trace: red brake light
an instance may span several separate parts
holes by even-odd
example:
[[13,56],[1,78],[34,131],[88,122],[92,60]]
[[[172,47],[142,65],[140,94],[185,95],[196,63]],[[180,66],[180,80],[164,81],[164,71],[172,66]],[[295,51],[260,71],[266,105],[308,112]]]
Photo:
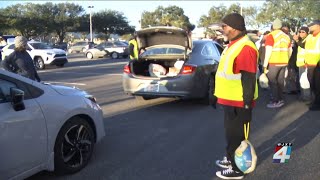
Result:
[[129,65],[125,65],[124,68],[124,73],[130,74],[131,72]]
[[196,70],[196,66],[192,65],[187,65],[183,66],[181,73],[182,74],[191,74]]

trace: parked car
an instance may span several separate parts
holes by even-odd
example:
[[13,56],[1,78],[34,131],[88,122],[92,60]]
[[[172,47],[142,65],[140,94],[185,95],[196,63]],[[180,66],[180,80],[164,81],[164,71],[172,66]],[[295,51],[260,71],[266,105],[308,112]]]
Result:
[[[28,48],[27,50],[30,55],[34,61],[35,65],[37,69],[45,69],[46,64],[47,65],[55,65],[59,67],[63,67],[68,61],[66,54],[64,50],[52,48],[52,47],[44,43],[35,41],[29,41],[28,44]],[[2,59],[11,54],[14,50],[15,45],[13,44],[9,44],[2,49]]]
[[88,163],[92,155],[95,144],[101,140],[105,135],[102,110],[93,96],[79,89],[36,82],[16,74],[0,69],[0,138],[1,150],[0,157],[1,161],[0,172],[0,179],[23,179],[43,170],[52,171],[61,174],[75,173],[85,167]]
[[[139,48],[146,50],[139,57],[138,61],[131,61],[126,65],[124,66],[123,81],[123,88],[125,93],[145,99],[148,99],[158,97],[176,97],[184,99],[202,99],[207,103],[212,102],[214,89],[214,78],[223,49],[218,43],[211,40],[197,40],[192,42],[190,38],[183,29],[172,27],[153,27],[151,28],[143,29],[137,32]],[[158,77],[151,76],[150,69],[150,64],[162,65],[167,70],[168,74]],[[180,69],[175,67],[178,61],[180,64]]]
[[65,50],[63,51],[66,51],[68,50],[68,44],[66,43],[55,43],[54,45],[53,43],[53,48]]
[[[14,43],[14,40],[16,36],[12,35],[2,35],[1,37],[4,39],[8,46],[8,44],[10,44]],[[2,58],[2,49],[6,46],[4,45],[0,45],[0,63],[3,59]]]
[[85,52],[89,49],[95,46],[96,45],[92,42],[78,42],[68,48],[68,53],[69,53],[72,54],[70,53],[81,52]]
[[110,56],[114,59],[116,59],[120,57],[121,55],[123,58],[127,58],[129,53],[128,50],[128,45],[120,41],[116,41],[112,42],[104,42],[90,49],[88,49],[85,53],[86,57],[89,59],[97,58],[106,56]]

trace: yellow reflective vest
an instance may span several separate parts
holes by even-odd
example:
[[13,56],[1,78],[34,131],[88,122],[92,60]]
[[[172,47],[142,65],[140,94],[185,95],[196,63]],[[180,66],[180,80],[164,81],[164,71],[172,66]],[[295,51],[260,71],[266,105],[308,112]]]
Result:
[[[256,50],[258,55],[258,51],[256,48],[255,44],[250,40],[248,36],[244,36],[234,44],[229,47],[226,47],[223,52],[220,60],[215,79],[215,96],[222,99],[234,101],[243,101],[243,91],[241,79],[241,73],[237,74],[234,74],[233,70],[234,62],[236,58],[240,53],[244,46],[249,46]],[[258,90],[257,81],[256,84],[254,95],[254,100],[258,98]],[[258,63],[258,58],[257,61]]]
[[288,50],[289,45],[291,42],[290,37],[280,30],[275,30],[270,33],[274,40],[274,44],[272,49],[272,53],[270,58],[269,60],[269,64],[288,64],[289,58],[289,48]]
[[314,37],[313,35],[308,35],[307,40],[306,38],[305,51],[305,61],[307,65],[315,66],[320,60],[320,33],[318,33],[318,35]]
[[129,47],[131,43],[134,47],[133,51],[134,55],[135,56],[131,56],[130,54],[130,59],[133,60],[134,59],[138,59],[139,54],[138,49],[138,45],[136,40],[134,39],[133,39],[129,41]]
[[[301,67],[305,65],[305,49],[300,47],[299,45],[298,47],[297,55],[297,59],[296,63],[297,67]],[[307,38],[306,38],[301,42],[303,43],[305,42]]]

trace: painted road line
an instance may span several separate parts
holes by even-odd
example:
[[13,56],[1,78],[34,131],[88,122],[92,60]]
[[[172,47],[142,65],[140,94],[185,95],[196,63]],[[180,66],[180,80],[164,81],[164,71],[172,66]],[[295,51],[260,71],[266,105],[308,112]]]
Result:
[[60,84],[73,85],[85,86],[87,84],[81,83],[75,83],[61,82],[60,82],[46,81],[45,82],[45,83],[56,84]]

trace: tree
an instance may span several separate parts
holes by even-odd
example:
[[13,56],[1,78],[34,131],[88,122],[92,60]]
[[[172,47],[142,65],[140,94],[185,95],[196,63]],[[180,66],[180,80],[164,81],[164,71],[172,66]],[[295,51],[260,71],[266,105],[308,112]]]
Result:
[[195,27],[195,26],[191,24],[188,17],[184,14],[184,10],[181,8],[177,6],[169,6],[165,8],[162,6],[158,6],[158,7],[155,11],[151,12],[145,11],[142,14],[142,18],[141,22],[142,28],[144,28],[152,26],[173,26],[177,27],[182,28],[188,31],[192,31]]
[[107,35],[106,38],[111,34],[116,34],[123,35],[129,33],[133,33],[135,29],[134,27],[129,25],[127,18],[125,17],[123,13],[117,11],[111,10],[104,10],[93,14],[92,19],[93,23],[94,31],[99,32],[105,33]]
[[[198,27],[201,27],[208,28],[211,24],[220,23],[223,17],[228,14],[236,12],[237,13],[241,13],[241,7],[239,3],[233,3],[235,4],[231,4],[228,8],[224,5],[214,6],[209,10],[208,15],[204,15],[200,17],[199,23]],[[256,22],[256,17],[258,12],[258,8],[256,7],[243,7],[242,9],[242,13],[245,20],[246,26],[256,27],[260,25]]]
[[270,24],[277,18],[290,25],[292,31],[296,31],[300,26],[309,22],[314,19],[319,19],[320,17],[319,11],[320,1],[308,0],[296,0],[292,1],[288,0],[267,0],[269,1],[265,2],[262,8],[258,14],[257,17],[257,21],[262,24],[266,24],[264,25]]

